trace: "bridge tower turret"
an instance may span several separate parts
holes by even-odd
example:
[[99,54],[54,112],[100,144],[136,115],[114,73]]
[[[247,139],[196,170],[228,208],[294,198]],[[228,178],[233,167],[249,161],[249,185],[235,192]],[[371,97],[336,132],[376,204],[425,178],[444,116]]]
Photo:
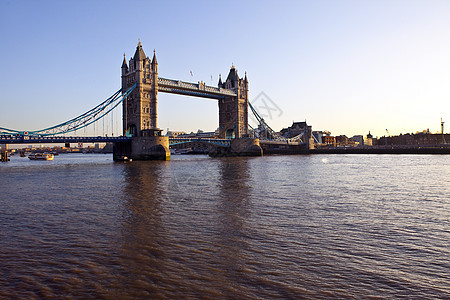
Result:
[[220,77],[218,87],[221,88],[231,89],[236,92],[237,96],[228,96],[223,99],[219,100],[219,138],[237,138],[248,137],[248,84],[247,73],[244,78],[239,78],[236,68],[235,68],[233,64],[226,80],[223,84]]
[[158,63],[156,57],[156,52],[154,49],[153,59],[152,57],[151,65],[150,80],[151,84],[150,95],[150,129],[157,129],[157,103],[158,81]]
[[124,52],[124,57],[122,65],[122,75],[125,75],[128,71],[128,66],[126,60],[126,55]]

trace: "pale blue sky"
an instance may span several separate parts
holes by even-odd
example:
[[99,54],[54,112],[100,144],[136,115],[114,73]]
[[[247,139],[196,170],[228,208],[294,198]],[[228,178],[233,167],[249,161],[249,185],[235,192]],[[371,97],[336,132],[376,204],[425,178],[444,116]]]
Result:
[[[388,128],[391,134],[413,132],[429,128],[433,132],[440,130],[440,116],[450,125],[450,1],[224,1],[220,2],[204,1],[16,1],[0,0],[0,28],[2,66],[0,70],[1,93],[0,98],[0,127],[25,130],[41,129],[75,117],[98,104],[120,88],[120,68],[125,51],[128,60],[134,52],[139,37],[148,56],[156,49],[160,76],[195,82],[202,80],[215,86],[220,72],[225,78],[233,62],[242,78],[247,70],[251,101],[263,92],[282,110],[267,121],[277,131],[293,122],[306,120],[316,130],[330,130],[333,135],[366,134],[369,130],[376,136],[383,136]],[[159,127],[164,129],[194,131],[198,129],[213,130],[218,126],[217,101],[159,93],[158,101]]]

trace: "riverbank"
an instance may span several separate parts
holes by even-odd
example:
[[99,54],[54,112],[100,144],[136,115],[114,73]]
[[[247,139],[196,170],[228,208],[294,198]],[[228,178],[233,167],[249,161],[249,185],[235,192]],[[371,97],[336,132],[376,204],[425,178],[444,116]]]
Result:
[[399,146],[384,146],[362,147],[342,147],[320,148],[310,150],[309,154],[450,154],[450,145],[432,146],[413,146],[401,145]]

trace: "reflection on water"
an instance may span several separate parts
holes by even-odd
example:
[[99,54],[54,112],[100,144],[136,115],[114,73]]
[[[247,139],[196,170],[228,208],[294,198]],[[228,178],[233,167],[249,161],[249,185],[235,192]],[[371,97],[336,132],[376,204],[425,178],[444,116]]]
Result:
[[123,171],[125,183],[121,199],[124,205],[122,213],[122,225],[120,235],[120,250],[116,264],[122,268],[117,273],[117,278],[113,287],[112,296],[149,297],[149,291],[156,290],[155,287],[164,270],[164,247],[165,231],[163,219],[163,186],[162,181],[164,177],[162,173],[165,162],[146,162],[139,164],[126,164]]
[[204,156],[177,156],[168,162],[149,162],[113,163],[110,156],[94,155],[62,155],[49,164],[43,162],[33,163],[14,157],[10,163],[0,165],[1,192],[0,197],[0,294],[1,299],[64,297],[87,298],[200,298],[261,298],[392,297],[450,298],[449,202],[450,184],[445,180],[450,174],[449,156],[332,155],[324,156],[274,156],[258,158],[224,158],[214,159]]

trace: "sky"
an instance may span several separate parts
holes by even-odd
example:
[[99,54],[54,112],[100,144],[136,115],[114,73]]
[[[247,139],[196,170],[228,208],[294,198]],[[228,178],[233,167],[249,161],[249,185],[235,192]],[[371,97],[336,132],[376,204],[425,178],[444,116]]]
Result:
[[[37,130],[61,123],[89,110],[121,88],[121,66],[124,52],[128,60],[134,54],[139,38],[148,57],[155,48],[161,77],[192,82],[204,81],[208,85],[217,86],[219,73],[225,79],[233,63],[242,78],[247,71],[250,100],[272,128],[278,131],[296,121],[305,121],[316,130],[328,130],[333,135],[351,136],[371,132],[374,136],[393,135],[425,130],[440,131],[440,117],[450,126],[450,1],[429,0],[417,1],[388,0],[360,1],[343,0],[283,1],[44,1],[0,0],[0,30],[2,66],[0,72],[2,91],[0,95],[0,127],[21,130]],[[218,106],[216,100],[158,93],[158,127],[178,131],[214,131],[218,126]]]

